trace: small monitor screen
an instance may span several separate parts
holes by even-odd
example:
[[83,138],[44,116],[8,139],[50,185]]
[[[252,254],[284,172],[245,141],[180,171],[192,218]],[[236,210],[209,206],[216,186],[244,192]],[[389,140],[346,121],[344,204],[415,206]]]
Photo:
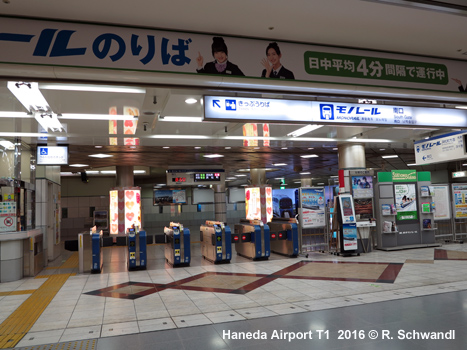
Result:
[[194,181],[197,182],[207,182],[220,181],[221,179],[221,174],[219,173],[214,172],[210,173],[206,173],[202,172],[204,173],[195,173],[194,176]]

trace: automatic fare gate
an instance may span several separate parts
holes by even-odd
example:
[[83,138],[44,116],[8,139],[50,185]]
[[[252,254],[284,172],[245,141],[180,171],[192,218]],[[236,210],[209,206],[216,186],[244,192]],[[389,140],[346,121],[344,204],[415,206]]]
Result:
[[146,231],[140,231],[134,228],[129,228],[126,234],[127,242],[128,253],[127,260],[127,265],[129,270],[142,269],[142,270],[146,269],[147,263],[147,248]]
[[232,243],[239,242],[239,236],[236,234],[231,234],[230,227],[219,221],[206,221],[206,224],[200,226],[201,253],[204,258],[214,263],[230,263],[232,256]]
[[284,219],[274,218],[272,222],[267,222],[270,230],[271,242],[271,251],[275,253],[291,257],[297,257],[299,254],[299,243],[298,226],[295,219]]
[[164,227],[165,241],[165,249],[164,247],[166,261],[170,264],[175,267],[180,266],[189,266],[191,257],[190,240],[190,232],[188,228],[183,228],[182,224],[171,222],[169,227]]
[[235,234],[239,234],[240,240],[235,245],[236,250],[238,255],[255,260],[267,260],[270,255],[270,231],[268,225],[264,225],[262,221],[258,220],[250,220],[242,219],[240,224],[235,224]]

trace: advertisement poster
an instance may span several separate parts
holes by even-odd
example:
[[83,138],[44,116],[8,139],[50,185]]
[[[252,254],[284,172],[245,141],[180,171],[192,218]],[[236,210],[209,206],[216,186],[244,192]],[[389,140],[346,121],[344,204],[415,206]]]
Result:
[[125,214],[125,233],[126,229],[132,227],[133,224],[141,228],[141,201],[140,190],[124,190]]
[[343,227],[343,249],[344,251],[353,250],[357,250],[358,248],[357,233],[357,229],[356,224],[344,224]]
[[396,217],[398,221],[409,220],[418,220],[417,203],[416,188],[415,184],[395,184],[394,187],[395,193],[396,209],[397,213]]
[[270,187],[263,187],[260,189],[261,205],[261,219],[266,225],[266,223],[271,221],[273,216],[273,199],[272,188]]
[[432,193],[433,199],[435,206],[434,216],[434,220],[447,220],[451,218],[450,211],[449,189],[448,185],[435,185],[430,187],[430,193]]
[[110,234],[118,234],[123,235],[133,224],[141,227],[141,195],[139,187],[130,188],[111,190],[109,194],[110,196],[110,215],[109,219],[110,223]]
[[110,211],[110,234],[118,234],[118,223],[119,219],[118,206],[118,190],[114,190],[109,192],[110,198],[110,203],[109,207]]
[[373,180],[372,176],[368,175],[366,176],[352,176],[352,189],[353,197],[356,198],[372,198],[373,196]]
[[467,195],[467,184],[460,184],[456,185],[452,185],[453,194],[454,210],[455,214],[455,218],[467,218],[467,201],[466,203]]
[[296,212],[295,211],[296,204],[295,201],[295,189],[275,189],[272,192],[273,217],[291,218],[295,217]]
[[324,188],[300,188],[301,214],[302,224],[304,228],[319,227],[325,226],[325,199]]
[[259,187],[255,187],[251,188],[245,188],[245,204],[246,218],[250,220],[261,220],[261,196]]
[[357,199],[357,197],[354,201],[355,212],[357,219],[363,220],[367,220],[374,217],[373,212],[373,199],[371,198],[361,198]]
[[154,201],[153,205],[161,205],[182,204],[186,204],[186,191],[184,190],[154,190]]

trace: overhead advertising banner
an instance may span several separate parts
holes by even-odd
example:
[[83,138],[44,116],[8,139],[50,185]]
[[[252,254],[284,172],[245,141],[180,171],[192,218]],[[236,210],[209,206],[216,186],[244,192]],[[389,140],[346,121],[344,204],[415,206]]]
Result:
[[466,79],[467,62],[398,54],[286,42],[272,42],[268,40],[241,38],[173,31],[166,31],[124,26],[97,25],[82,23],[2,17],[0,21],[0,62],[4,63],[113,69],[158,72],[168,72],[262,78],[363,85],[374,87],[387,87],[452,92],[458,92],[458,85],[449,78]]
[[438,136],[424,140],[418,141],[414,143],[415,153],[415,160],[417,165],[436,163],[462,159],[466,157],[464,142],[464,136],[467,132],[465,131],[461,131]]
[[426,108],[416,107],[338,103],[310,101],[252,98],[217,96],[204,96],[204,120],[245,121],[292,123],[305,123],[362,125],[401,126],[418,127],[416,126],[437,127],[467,127],[467,111],[459,109]]
[[457,218],[467,218],[467,184],[453,184],[452,187],[453,198],[454,208],[454,217]]
[[325,227],[325,197],[324,188],[300,188],[301,214],[302,228]]

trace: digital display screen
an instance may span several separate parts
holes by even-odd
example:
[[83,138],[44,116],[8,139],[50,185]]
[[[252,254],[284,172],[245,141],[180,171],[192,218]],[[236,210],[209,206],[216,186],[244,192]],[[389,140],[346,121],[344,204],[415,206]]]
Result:
[[222,174],[213,172],[211,173],[195,173],[194,176],[194,181],[197,182],[205,182],[220,181],[221,179],[221,175]]

